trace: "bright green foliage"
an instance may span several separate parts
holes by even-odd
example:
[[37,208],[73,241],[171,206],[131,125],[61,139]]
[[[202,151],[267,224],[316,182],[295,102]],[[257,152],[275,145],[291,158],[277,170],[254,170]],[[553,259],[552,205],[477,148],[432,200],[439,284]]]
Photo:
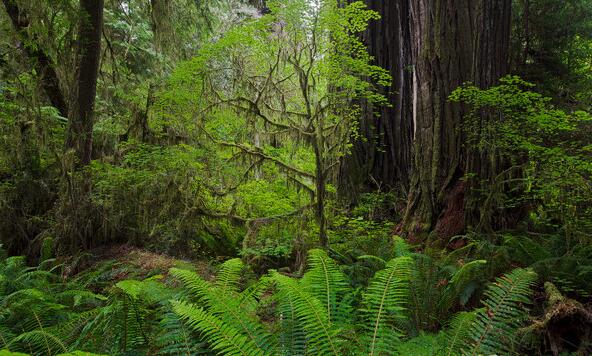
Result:
[[306,334],[307,346],[311,348],[312,353],[327,355],[339,355],[341,346],[343,339],[339,336],[340,330],[331,322],[325,305],[302,287],[297,281],[293,279],[275,272],[271,276],[272,280],[277,286],[283,298],[290,298],[289,304],[292,308],[289,313],[294,314],[297,321],[302,324],[302,327]]
[[341,301],[349,288],[349,284],[345,276],[335,261],[329,258],[324,250],[314,249],[308,252],[308,260],[309,270],[305,273],[301,283],[306,289],[311,291],[311,294],[324,304],[329,321],[335,322],[337,309],[339,306],[338,301]]
[[[586,239],[592,228],[592,183],[591,179],[592,165],[588,139],[580,134],[590,128],[591,116],[583,111],[567,113],[550,104],[551,99],[532,91],[533,85],[518,78],[509,76],[501,79],[499,85],[483,90],[473,86],[462,87],[453,92],[450,99],[468,104],[470,111],[463,126],[467,136],[467,144],[479,148],[485,148],[500,155],[510,163],[510,167],[499,175],[490,187],[489,197],[483,209],[489,209],[493,206],[512,206],[528,202],[537,203],[536,209],[531,209],[531,220],[541,229],[561,229],[568,245]],[[500,120],[490,120],[485,128],[479,126],[479,112],[487,111],[498,116]],[[511,198],[504,194],[503,185],[514,182]],[[516,178],[516,171],[524,178]]]
[[[189,325],[197,330],[206,331],[208,341],[217,346],[220,341],[220,348],[229,347],[225,342],[231,342],[231,335],[236,335],[241,341],[244,334],[249,344],[245,348],[261,350],[272,346],[271,337],[262,327],[254,316],[254,305],[247,294],[242,296],[223,286],[210,285],[193,272],[176,269],[172,269],[171,273],[182,280],[188,289],[192,291],[192,296],[198,302],[208,307],[206,312],[194,304],[185,304],[181,302],[173,305],[173,310],[182,318],[189,321]],[[215,332],[220,326],[220,321],[232,327],[228,329],[220,329],[220,335]],[[243,344],[244,340],[237,343]]]
[[[185,145],[166,147],[131,142],[121,146],[125,153],[120,165],[116,166],[95,161],[91,167],[95,184],[93,195],[93,202],[107,221],[102,225],[104,235],[109,236],[116,231],[120,231],[133,241],[171,252],[187,250],[188,241],[192,241],[188,249],[203,253],[207,250],[230,253],[233,249],[235,241],[240,233],[231,227],[227,222],[216,219],[207,219],[208,216],[223,216],[231,203],[228,199],[214,195],[208,188],[208,182],[202,175],[204,165],[200,163],[206,153],[202,150]],[[211,231],[216,231],[219,236],[215,236]]]
[[460,312],[451,319],[448,325],[448,330],[444,331],[444,335],[446,338],[446,345],[442,351],[447,355],[453,355],[458,354],[465,342],[471,338],[471,327],[475,324],[477,316],[478,310],[477,311],[467,312]]
[[[480,226],[467,226],[468,236],[456,236],[444,250],[427,245],[410,246],[414,231],[401,231],[400,216],[411,203],[405,183],[388,187],[378,181],[351,206],[344,204],[335,187],[346,170],[341,167],[356,138],[376,134],[376,146],[414,166],[412,155],[390,130],[410,128],[405,140],[416,140],[424,128],[412,126],[417,109],[408,94],[430,95],[450,83],[409,83],[422,68],[406,68],[396,81],[405,87],[390,87],[391,75],[402,68],[381,68],[374,63],[403,64],[418,57],[412,53],[383,53],[375,34],[406,43],[418,34],[407,26],[422,17],[395,16],[411,10],[374,1],[298,0],[105,0],[101,39],[100,66],[93,117],[92,163],[77,172],[64,142],[69,110],[50,107],[49,68],[55,71],[58,89],[72,109],[76,88],[78,32],[83,21],[79,0],[0,0],[0,242],[7,251],[0,251],[0,355],[21,352],[37,355],[85,355],[83,350],[112,355],[193,355],[197,354],[280,355],[408,355],[504,354],[531,351],[516,340],[538,275],[571,299],[592,296],[592,122],[589,113],[592,90],[591,0],[514,0],[513,69],[538,86],[510,75],[489,89],[465,84],[449,97],[466,116],[458,126],[459,135],[436,135],[463,157],[443,157],[459,164],[448,179],[453,183],[463,171],[480,214],[473,214],[469,197],[464,207],[471,221],[481,217]],[[197,260],[198,266],[146,262],[140,268],[126,259],[97,262],[95,256],[136,247]],[[486,231],[495,213],[517,221],[518,231],[489,232],[485,237],[469,231]],[[360,118],[395,102],[402,121],[393,123],[391,115],[359,127]],[[495,174],[465,172],[478,152]],[[369,6],[385,12],[386,26],[373,27],[381,16]],[[446,201],[448,186],[432,201]],[[378,61],[367,52],[366,43],[372,44]],[[81,247],[90,251],[65,257]],[[10,4],[18,5],[18,16],[10,12]],[[447,129],[436,122],[431,131]],[[215,278],[203,270],[218,269]],[[393,37],[390,29],[406,29]]]
[[251,340],[247,337],[231,327],[231,324],[225,323],[214,315],[207,313],[200,307],[182,302],[173,302],[173,310],[184,319],[187,321],[190,326],[203,333],[211,345],[212,350],[227,355],[262,355],[263,351]]
[[229,292],[238,292],[241,275],[242,270],[245,268],[243,263],[240,259],[236,258],[224,262],[221,267],[216,280],[216,286],[223,291]]
[[[258,204],[247,204],[247,212],[269,225],[273,223],[263,218],[293,215],[306,211],[314,210],[321,243],[325,245],[326,225],[325,202],[331,190],[328,186],[349,146],[359,111],[355,101],[360,99],[383,104],[386,98],[376,92],[376,87],[389,84],[389,77],[386,71],[374,65],[358,35],[378,16],[360,1],[341,7],[335,1],[320,1],[314,4],[306,0],[269,1],[270,13],[231,29],[217,41],[202,48],[198,56],[180,65],[171,77],[168,90],[162,94],[159,104],[161,119],[157,124],[162,127],[174,127],[216,148],[213,152],[220,160],[240,158],[241,162],[230,176],[220,182],[236,187],[240,199],[247,203],[256,200]],[[272,196],[281,183],[290,187],[287,194]],[[257,245],[255,237],[243,247]],[[257,189],[253,194],[244,194],[264,185],[268,190]],[[242,182],[248,176],[253,178],[253,182]]]

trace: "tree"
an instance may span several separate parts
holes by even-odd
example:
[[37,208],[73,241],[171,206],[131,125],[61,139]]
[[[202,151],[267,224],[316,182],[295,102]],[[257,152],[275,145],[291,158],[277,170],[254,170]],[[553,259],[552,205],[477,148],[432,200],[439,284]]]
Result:
[[[480,182],[498,175],[494,166],[495,154],[485,150],[473,151],[469,145],[463,145],[464,136],[461,130],[464,112],[463,106],[449,102],[448,97],[455,88],[468,81],[472,81],[481,87],[491,86],[507,69],[511,1],[462,1],[440,2],[419,1],[412,4],[412,37],[415,66],[416,83],[421,83],[417,89],[417,99],[414,103],[413,121],[415,126],[414,171],[406,218],[407,226],[412,230],[427,230],[434,228],[441,237],[450,237],[463,231],[467,223],[473,221],[474,211],[480,207],[467,203],[478,190]],[[475,176],[477,183],[465,185],[464,177]],[[495,119],[483,112],[482,120]]]
[[363,40],[368,46],[368,51],[374,59],[374,64],[388,70],[392,78],[392,85],[380,91],[388,100],[390,105],[374,106],[370,104],[363,105],[363,114],[358,128],[360,139],[353,141],[352,154],[345,158],[340,177],[340,193],[353,199],[361,189],[398,189],[404,192],[408,191],[411,172],[411,157],[413,134],[413,125],[410,119],[412,115],[413,77],[411,53],[410,29],[408,20],[410,7],[409,2],[404,0],[389,1],[367,0],[368,7],[380,14],[381,20],[371,22],[364,33]]
[[[326,215],[327,186],[347,151],[359,109],[351,101],[362,98],[375,103],[384,101],[384,97],[376,92],[374,83],[388,84],[389,76],[384,70],[370,63],[370,58],[357,35],[366,29],[369,20],[376,18],[376,13],[368,10],[360,1],[340,9],[333,1],[320,1],[313,3],[302,0],[294,0],[286,3],[272,2],[268,3],[271,13],[253,23],[230,32],[219,42],[207,49],[193,63],[191,71],[198,74],[201,92],[200,105],[206,109],[200,115],[202,121],[221,111],[231,116],[233,111],[244,124],[241,134],[233,137],[219,134],[221,130],[204,129],[208,137],[222,146],[236,151],[253,162],[249,171],[265,162],[278,166],[288,181],[311,195],[319,231],[319,244],[328,247]],[[299,143],[304,143],[306,150],[299,148]]]
[[519,74],[525,79],[538,85],[537,90],[549,96],[553,96],[555,102],[565,107],[576,108],[588,108],[591,103],[591,93],[589,64],[592,57],[592,50],[590,46],[592,27],[592,3],[588,0],[523,0],[514,2],[511,50],[512,72]]
[[50,56],[46,53],[36,37],[31,38],[27,32],[30,22],[27,14],[22,11],[15,0],[3,0],[3,4],[15,30],[18,34],[24,44],[24,48],[25,52],[31,61],[34,67],[41,77],[42,86],[50,102],[59,112],[64,117],[68,117],[68,106],[60,80],[54,67],[54,63]]
[[69,112],[69,127],[66,145],[75,151],[79,164],[83,166],[88,164],[92,158],[92,139],[94,119],[94,110],[98,72],[99,68],[101,44],[101,37],[103,22],[103,0],[80,0],[81,20],[78,32],[78,53],[79,63],[76,78],[76,85],[73,95],[74,99]]
[[363,174],[368,172],[379,186],[396,187],[409,195],[404,224],[411,234],[436,229],[439,235],[445,238],[459,233],[466,227],[465,214],[472,222],[477,207],[466,203],[471,195],[480,189],[478,184],[467,186],[463,179],[474,174],[478,175],[477,181],[488,180],[494,175],[487,151],[472,152],[464,143],[462,128],[464,109],[460,104],[449,102],[448,97],[456,87],[472,80],[481,87],[490,86],[507,71],[511,0],[481,1],[456,0],[452,1],[421,0],[417,1],[396,1],[378,4],[370,1],[371,6],[377,6],[385,17],[386,24],[369,28],[370,48],[379,63],[386,65],[395,79],[393,89],[397,94],[388,95],[393,108],[384,108],[378,118],[366,114],[361,130],[368,141],[355,144],[352,172],[361,166]]
[[[77,41],[78,45],[77,53],[78,63],[76,74],[76,83],[73,88],[67,88],[59,78],[56,69],[55,61],[43,50],[43,46],[35,36],[30,37],[27,32],[30,22],[26,13],[20,10],[16,1],[12,0],[2,0],[15,30],[19,35],[25,44],[25,51],[42,79],[42,85],[51,104],[59,111],[61,115],[69,118],[69,127],[66,147],[75,150],[79,165],[86,165],[90,162],[92,153],[92,136],[95,96],[100,57],[101,38],[103,19],[103,1],[80,0],[80,7],[81,15]],[[71,89],[71,100],[67,100],[68,95],[63,94]]]

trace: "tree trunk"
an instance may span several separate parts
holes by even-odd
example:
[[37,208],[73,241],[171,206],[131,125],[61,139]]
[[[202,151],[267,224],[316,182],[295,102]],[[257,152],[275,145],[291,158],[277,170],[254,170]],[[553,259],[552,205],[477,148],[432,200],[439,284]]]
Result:
[[387,69],[392,77],[392,87],[384,89],[382,93],[389,101],[392,106],[376,108],[364,104],[364,113],[359,124],[360,139],[354,142],[351,155],[345,159],[340,176],[340,191],[346,195],[351,195],[367,189],[399,189],[404,192],[408,190],[411,167],[411,151],[413,135],[412,114],[413,73],[410,69],[411,59],[410,24],[408,20],[410,7],[409,2],[405,0],[367,0],[368,7],[381,15],[381,19],[370,23],[364,37],[369,52],[375,59],[375,64]]
[[52,61],[48,55],[43,51],[43,47],[37,38],[29,38],[27,30],[30,24],[27,15],[20,10],[15,0],[3,0],[6,11],[10,18],[13,26],[18,35],[24,44],[24,51],[31,61],[35,69],[41,78],[42,86],[50,102],[59,112],[62,117],[68,117],[68,106],[60,86],[60,82]]
[[[413,119],[415,130],[413,159],[414,164],[405,222],[408,231],[413,234],[435,230],[437,237],[444,239],[461,233],[466,227],[466,207],[470,210],[478,207],[464,205],[473,191],[466,187],[463,177],[469,172],[491,176],[495,169],[493,161],[483,160],[483,152],[467,152],[461,127],[464,110],[461,104],[448,102],[448,97],[455,88],[470,80],[483,87],[492,85],[507,69],[511,0],[454,0],[450,1],[436,0],[411,1],[410,13],[412,48],[414,67]],[[489,120],[494,118],[484,116],[481,120]]]
[[74,150],[78,159],[78,164],[84,166],[88,164],[92,157],[92,135],[94,120],[94,108],[101,47],[101,34],[103,23],[103,0],[80,0],[81,13],[82,17],[78,37],[78,51],[79,65],[77,69],[77,83],[74,97],[68,117],[70,122],[67,140],[67,147]]
[[327,228],[325,210],[326,188],[323,160],[321,153],[315,145],[316,166],[315,171],[316,180],[315,184],[316,196],[316,219],[319,226],[319,243],[322,248],[328,248],[329,244],[327,233]]
[[[461,160],[462,141],[459,134],[463,111],[459,104],[449,102],[447,98],[454,89],[470,79],[473,55],[473,18],[476,7],[473,0],[419,0],[411,2],[412,46],[414,65],[413,123],[415,128],[414,143],[414,165],[405,223],[411,233],[429,231],[435,224],[445,204],[447,194],[463,174]],[[453,222],[464,227],[464,222]]]
[[[473,81],[475,85],[483,89],[496,85],[500,77],[507,74],[509,66],[509,55],[511,4],[511,0],[491,0],[481,2],[477,14],[475,27],[476,31],[473,70]],[[494,214],[497,207],[483,203],[487,201],[493,201],[488,196],[492,191],[504,188],[495,180],[507,178],[499,175],[510,166],[493,147],[472,147],[468,146],[466,157],[466,172],[470,174],[467,184],[467,192],[465,210],[466,226],[474,230],[489,231],[494,229],[507,227],[500,220],[501,216]],[[488,123],[499,119],[492,112],[483,111],[480,115],[478,124],[473,139],[479,141],[483,131],[487,129]]]

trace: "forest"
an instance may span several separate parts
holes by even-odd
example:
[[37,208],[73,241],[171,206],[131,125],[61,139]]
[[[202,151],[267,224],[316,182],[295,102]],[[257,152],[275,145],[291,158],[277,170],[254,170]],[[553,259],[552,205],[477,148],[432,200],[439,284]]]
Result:
[[525,355],[592,355],[592,0],[0,0],[0,355]]

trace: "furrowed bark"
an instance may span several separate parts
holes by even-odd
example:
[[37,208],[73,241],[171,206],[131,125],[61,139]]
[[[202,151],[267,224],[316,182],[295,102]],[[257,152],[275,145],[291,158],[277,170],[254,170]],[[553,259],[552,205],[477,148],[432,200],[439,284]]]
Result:
[[[472,82],[483,88],[495,85],[498,79],[506,73],[508,68],[511,0],[455,0],[451,1],[435,0],[410,1],[411,43],[414,72],[413,85],[412,121],[414,125],[413,173],[404,224],[411,236],[434,230],[436,238],[445,240],[461,233],[468,227],[473,228],[482,223],[483,209],[480,205],[485,198],[479,195],[504,167],[499,158],[492,150],[473,147],[467,144],[466,137],[463,133],[463,117],[465,110],[461,104],[449,102],[448,97],[455,88],[467,82]],[[500,119],[484,112],[480,117],[480,128],[484,128],[489,120]],[[466,176],[475,176],[474,180],[465,181]]]
[[[483,89],[496,85],[499,78],[508,73],[509,63],[511,0],[491,0],[480,2],[480,7],[477,11],[473,71],[474,84]],[[505,189],[495,179],[505,179],[500,173],[509,169],[509,164],[493,147],[474,147],[468,146],[465,171],[471,175],[467,182],[467,193],[465,207],[466,226],[474,230],[485,231],[508,227],[506,223],[501,220],[502,216],[494,212],[500,208],[484,205],[483,201],[488,201],[488,194],[494,189]],[[472,132],[473,140],[479,141],[483,132],[489,124],[501,119],[498,115],[484,110],[480,114],[476,132]],[[512,174],[511,169],[507,174]]]
[[[463,175],[462,168],[462,141],[460,135],[460,126],[463,114],[461,105],[449,102],[447,98],[454,89],[470,79],[473,59],[473,51],[475,2],[471,0],[419,0],[411,2],[412,48],[414,63],[414,85],[413,120],[415,128],[413,157],[414,165],[405,224],[412,234],[427,231],[434,227],[444,207],[447,194]],[[464,221],[455,223],[464,226]]]
[[392,77],[392,85],[381,92],[389,101],[391,105],[378,108],[364,105],[364,112],[359,124],[360,139],[354,142],[351,155],[344,160],[340,177],[340,190],[350,198],[361,191],[375,189],[399,189],[404,192],[408,190],[411,170],[411,150],[413,137],[412,110],[413,80],[411,66],[411,48],[409,15],[410,5],[407,0],[367,0],[368,7],[381,15],[381,19],[370,23],[363,37],[369,52],[375,59],[375,64],[387,69]]

